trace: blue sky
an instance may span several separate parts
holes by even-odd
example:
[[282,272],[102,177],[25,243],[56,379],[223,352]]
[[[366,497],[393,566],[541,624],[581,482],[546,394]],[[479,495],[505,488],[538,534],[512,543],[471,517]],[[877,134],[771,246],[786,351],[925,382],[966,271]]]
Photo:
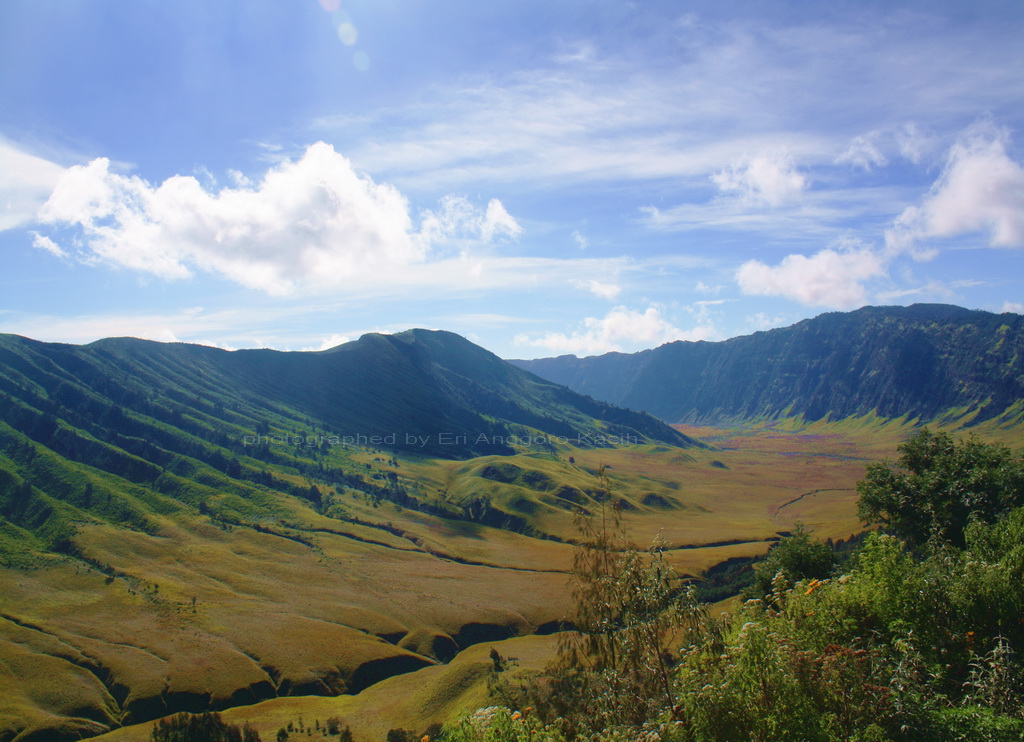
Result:
[[457,331],[506,358],[632,351],[678,339],[717,340],[866,304],[945,302],[994,311],[1024,312],[1024,8],[1022,2],[690,2],[338,0],[5,0],[0,13],[0,331],[71,343],[123,335],[241,347],[321,349],[368,332],[423,327]]

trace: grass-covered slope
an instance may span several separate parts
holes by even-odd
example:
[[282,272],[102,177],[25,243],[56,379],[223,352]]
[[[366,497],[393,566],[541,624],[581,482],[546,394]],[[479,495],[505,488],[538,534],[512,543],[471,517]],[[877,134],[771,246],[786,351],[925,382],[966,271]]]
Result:
[[[598,477],[569,465],[565,451],[613,453],[620,443],[659,444],[666,452],[703,446],[650,417],[596,402],[521,371],[452,334],[414,331],[395,336],[372,335],[324,353],[230,352],[207,347],[113,338],[81,347],[0,335],[0,739],[72,739],[184,709],[224,708],[278,696],[360,690],[383,678],[445,660],[475,642],[529,633],[561,617],[570,548],[562,542],[573,505],[548,496],[538,477],[572,480],[583,506],[597,496]],[[477,455],[517,462],[523,486],[478,477]]]
[[663,420],[715,423],[796,416],[808,420],[869,415],[934,421],[958,416],[978,422],[1007,414],[1019,417],[1024,393],[1024,317],[1013,313],[995,314],[944,305],[919,304],[908,307],[868,307],[849,313],[828,313],[792,326],[718,342],[677,342],[634,354],[611,354],[581,359],[573,356],[513,362],[542,376],[599,399],[650,412]]

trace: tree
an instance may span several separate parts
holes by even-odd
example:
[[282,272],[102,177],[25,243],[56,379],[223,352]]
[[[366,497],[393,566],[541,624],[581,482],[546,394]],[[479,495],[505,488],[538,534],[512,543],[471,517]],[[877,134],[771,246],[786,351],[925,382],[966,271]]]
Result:
[[764,561],[754,567],[755,581],[751,589],[753,597],[761,598],[773,591],[775,576],[781,572],[784,576],[787,589],[803,579],[823,579],[829,577],[835,565],[836,560],[834,552],[826,543],[812,539],[802,525],[798,525],[795,534],[780,541],[770,549]]
[[199,714],[181,713],[157,722],[151,733],[151,742],[260,742],[260,736],[254,728],[247,724],[241,728],[223,721],[219,713],[206,712]]
[[1003,446],[983,443],[975,435],[956,442],[948,433],[933,433],[926,427],[898,447],[899,457],[896,463],[882,462],[868,465],[865,479],[856,484],[859,495],[858,513],[865,522],[879,524],[916,546],[935,538],[947,541],[958,547],[964,547],[964,530],[972,519],[991,524],[1011,509],[1024,504],[1024,461]]
[[676,700],[672,678],[677,642],[706,619],[706,613],[698,603],[692,586],[686,586],[666,561],[663,544],[659,540],[645,553],[627,544],[608,481],[602,469],[602,490],[596,498],[597,513],[579,512],[577,522],[580,538],[575,552],[571,591],[576,604],[574,631],[566,632],[560,641],[557,661],[547,671],[550,694],[540,715],[560,719],[571,734],[587,734],[614,727],[638,728],[657,717],[661,708],[675,714]]
[[502,672],[504,668],[503,660],[500,654],[496,649],[492,647],[489,656],[492,663],[492,670],[495,672]]

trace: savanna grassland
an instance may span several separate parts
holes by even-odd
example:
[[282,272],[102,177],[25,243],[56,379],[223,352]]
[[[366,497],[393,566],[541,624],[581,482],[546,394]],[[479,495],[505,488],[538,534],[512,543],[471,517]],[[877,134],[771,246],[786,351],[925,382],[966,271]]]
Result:
[[[759,555],[800,523],[819,538],[844,539],[864,529],[856,514],[856,485],[868,462],[890,457],[913,428],[851,420],[844,424],[774,425],[739,429],[687,428],[683,431],[711,443],[714,448],[688,451],[659,446],[595,450],[566,450],[555,455],[503,457],[499,463],[519,470],[494,473],[495,457],[460,462],[390,458],[403,473],[451,497],[484,478],[481,488],[494,503],[517,503],[535,528],[562,542],[480,526],[462,532],[439,519],[384,503],[344,502],[350,516],[370,524],[350,532],[361,541],[326,532],[323,522],[291,530],[314,543],[313,549],[293,541],[278,555],[280,537],[264,545],[254,534],[220,533],[206,552],[180,534],[173,555],[157,550],[132,574],[160,587],[160,593],[175,606],[164,622],[191,640],[178,645],[169,636],[162,651],[179,656],[180,679],[196,690],[239,684],[225,672],[231,664],[211,653],[218,647],[243,646],[274,660],[279,682],[306,670],[309,683],[252,706],[236,695],[223,718],[235,724],[251,723],[267,740],[289,724],[315,740],[329,718],[341,719],[358,740],[382,740],[389,729],[423,730],[487,703],[487,681],[493,678],[490,650],[518,659],[512,672],[540,669],[555,656],[554,636],[527,636],[571,615],[568,581],[575,533],[570,508],[551,495],[562,487],[591,488],[598,468],[604,465],[612,496],[623,500],[622,521],[632,541],[642,547],[661,534],[667,559],[680,573],[697,575],[719,563]],[[355,695],[327,696],[344,688],[325,687],[324,668],[332,662],[340,679],[347,665],[379,659],[382,674],[402,672]],[[142,724],[100,736],[105,740],[147,740],[151,724]],[[144,625],[130,643],[152,647],[151,626]],[[122,601],[151,600],[123,589]],[[69,611],[63,605],[52,613],[51,623]],[[479,476],[483,473],[519,481],[501,482]],[[177,574],[170,566],[185,562],[190,568]],[[194,613],[188,594],[198,593]],[[205,577],[186,581],[187,573]]]

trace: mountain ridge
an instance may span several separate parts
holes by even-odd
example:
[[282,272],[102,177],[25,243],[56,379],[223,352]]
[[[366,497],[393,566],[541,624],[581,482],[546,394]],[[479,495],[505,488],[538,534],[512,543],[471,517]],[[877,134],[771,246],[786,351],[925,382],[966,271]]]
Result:
[[[16,398],[20,391],[42,391],[32,377],[46,377],[51,387],[73,386],[78,402],[111,389],[120,404],[132,404],[139,387],[149,396],[163,396],[187,409],[194,398],[224,398],[240,405],[269,404],[309,418],[316,426],[332,433],[396,437],[391,446],[403,450],[415,445],[421,453],[449,458],[513,452],[509,445],[486,442],[513,437],[515,426],[529,426],[547,434],[595,440],[601,431],[684,446],[695,443],[654,419],[582,397],[513,366],[455,334],[441,331],[412,330],[394,335],[367,334],[356,340],[325,351],[228,350],[184,343],[167,343],[129,338],[107,338],[85,345],[47,343],[13,335],[0,335],[0,364],[9,372],[0,377],[0,393]],[[457,445],[437,443],[438,431],[467,442]]]
[[812,420],[875,414],[881,417],[938,420],[957,410],[978,420],[991,419],[1014,409],[1024,397],[1024,317],[1010,313],[997,314],[942,304],[915,304],[908,307],[866,307],[850,312],[829,312],[795,324],[720,341],[678,341],[632,354],[612,353],[584,358],[569,356],[530,360],[510,360],[513,364],[598,399],[649,412],[668,422],[730,423],[747,420],[799,416]]
[[[25,668],[21,675],[0,673],[0,737],[68,741],[179,711],[217,709],[278,696],[354,692],[390,675],[444,661],[473,643],[533,632],[560,619],[570,547],[564,538],[574,510],[604,502],[600,465],[577,466],[571,456],[608,455],[623,442],[670,451],[707,448],[652,417],[590,399],[515,367],[453,333],[418,330],[392,335],[372,334],[325,352],[226,349],[112,337],[81,346],[0,334],[0,665]],[[619,497],[634,509],[661,514],[643,503],[649,493],[670,497],[670,487],[652,481]]]

